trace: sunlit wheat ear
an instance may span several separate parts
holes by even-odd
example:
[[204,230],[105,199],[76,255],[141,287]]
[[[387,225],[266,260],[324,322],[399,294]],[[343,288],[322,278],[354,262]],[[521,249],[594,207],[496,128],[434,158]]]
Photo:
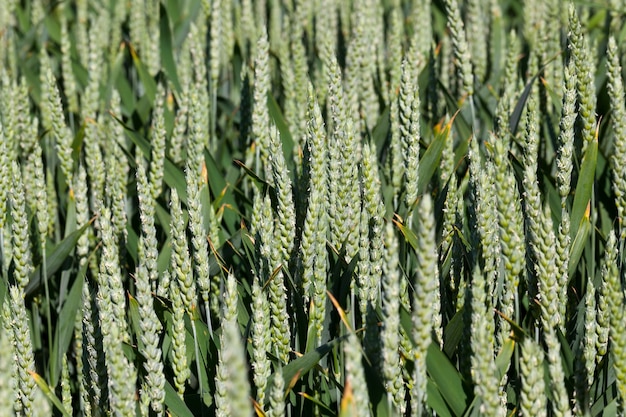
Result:
[[[177,102],[179,106],[175,117],[173,131],[171,136],[168,150],[170,158],[176,163],[178,164],[183,161],[183,156],[185,152],[185,148],[187,144],[187,132],[189,117],[189,93],[185,87],[185,90],[181,93]],[[188,49],[183,48],[183,54],[189,55]]]
[[241,4],[240,31],[235,32],[241,35],[241,41],[243,46],[245,59],[246,58],[249,62],[254,55],[256,46],[255,42],[258,37],[258,30],[256,25],[252,0],[243,0],[239,3]]
[[311,303],[309,313],[309,322],[316,330],[317,339],[321,338],[326,309],[326,269],[327,257],[326,242],[328,227],[328,186],[326,134],[319,106],[314,96],[312,87],[309,83],[308,97],[309,101],[307,147],[309,160],[304,162],[309,178],[309,194],[307,211],[301,241],[301,255],[300,259],[303,284],[305,291],[310,288]]
[[29,156],[27,163],[31,164],[34,176],[32,193],[35,201],[35,212],[37,223],[38,240],[40,253],[45,256],[46,245],[48,232],[49,220],[49,213],[46,206],[47,200],[46,178],[42,160],[42,149],[37,141],[32,152]]
[[490,321],[494,320],[488,295],[485,290],[488,277],[481,273],[479,269],[475,267],[471,283],[471,328],[472,336],[470,341],[472,353],[471,362],[475,396],[482,398],[481,411],[482,415],[499,416],[506,416],[506,409],[501,405],[499,385],[500,386],[499,375],[493,355],[494,349],[494,339],[491,330],[494,326]]
[[33,268],[32,263],[32,256],[26,207],[24,192],[24,188],[20,169],[16,161],[11,164],[11,180],[13,185],[9,193],[9,197],[11,205],[11,215],[13,219],[12,225],[12,253],[15,270],[14,275],[15,282],[24,290],[30,279],[30,274]]
[[[352,31],[346,56],[346,72],[345,83],[349,113],[359,128],[372,129],[379,109],[378,99],[374,90],[374,74],[376,70],[376,56],[379,40],[373,35],[382,36],[383,31],[375,32],[375,20],[380,16],[376,12],[376,4],[367,0],[363,0],[360,7],[355,7],[351,17]],[[372,39],[368,38],[372,34]]]
[[364,370],[362,363],[363,356],[362,351],[361,344],[357,336],[351,330],[344,345],[345,363],[346,386],[349,381],[354,399],[354,405],[355,409],[360,411],[365,416],[370,415],[370,402]]
[[206,49],[206,28],[204,21],[200,20],[195,24],[191,24],[190,28],[190,32],[188,40],[194,77],[192,85],[190,87],[190,106],[189,135],[187,139],[187,147],[188,161],[194,166],[200,166],[204,158],[204,148],[209,146],[210,132],[210,115],[211,105],[209,95],[209,89],[206,62],[207,64]]
[[188,164],[186,170],[186,177],[188,200],[189,223],[188,227],[191,232],[191,248],[193,251],[193,266],[195,274],[195,280],[205,307],[207,311],[215,314],[219,311],[217,297],[219,290],[219,284],[211,280],[208,258],[209,254],[209,249],[208,242],[206,238],[207,234],[202,213],[202,207],[200,194],[201,190],[201,183],[198,177],[199,173],[195,166]]
[[18,150],[22,147],[21,144],[32,142],[33,138],[23,139],[27,132],[27,124],[30,119],[28,108],[29,104],[28,97],[28,93],[23,78],[18,84],[18,80],[9,76],[6,72],[1,72],[1,85],[3,90],[7,92],[2,99],[2,109],[4,136],[6,147],[7,156],[10,161],[16,160],[18,156]]
[[[410,69],[411,64],[405,59],[401,65],[402,70],[401,75],[399,101],[399,109],[400,137],[402,145],[402,152],[404,171],[405,205],[409,208],[408,219],[413,218],[410,214],[417,199],[418,189],[418,172],[420,145],[419,144],[421,136],[420,131],[420,106],[419,91],[412,78],[413,71]],[[448,137],[447,143],[451,141],[451,137]]]
[[583,140],[582,153],[583,155],[589,143],[594,140],[596,129],[596,95],[594,78],[595,72],[595,67],[594,60],[590,58],[590,54],[587,37],[582,30],[574,4],[569,4],[569,34],[568,34],[569,46],[577,76],[578,110],[579,116],[582,123],[581,134]]
[[174,375],[174,386],[179,396],[182,400],[186,387],[186,382],[189,378],[191,373],[188,362],[186,346],[185,312],[187,311],[183,295],[180,290],[180,281],[174,279],[171,283],[169,289],[169,297],[172,302],[172,324],[171,329],[172,347],[170,351],[170,356],[171,364]]
[[9,289],[8,296],[4,303],[4,308],[3,315],[5,330],[9,332],[8,336],[12,346],[11,350],[16,364],[15,369],[16,373],[13,378],[14,384],[14,396],[13,409],[17,415],[32,415],[34,411],[34,400],[36,387],[34,379],[30,373],[35,371],[34,356],[28,317],[25,305],[24,294],[23,289],[18,286],[11,285]]
[[[304,144],[306,138],[307,124],[307,92],[306,88],[309,81],[309,68],[307,60],[307,51],[302,36],[303,29],[299,14],[296,10],[291,21],[291,28],[289,42],[289,48],[291,52],[291,57],[290,61],[293,67],[293,74],[294,78],[293,93],[295,109],[294,117],[291,122],[295,142],[300,149]],[[301,4],[307,3],[303,1]]]
[[456,63],[460,77],[462,81],[462,87],[463,95],[473,96],[474,92],[474,77],[472,65],[472,61],[467,40],[466,33],[461,16],[459,5],[457,0],[446,0],[445,3],[446,12],[448,16],[448,27],[450,31]]
[[[115,233],[121,247],[123,248],[127,241],[128,237],[128,232],[127,227],[128,217],[126,204],[128,175],[130,170],[128,159],[123,150],[125,136],[124,135],[124,126],[113,117],[109,117],[105,125],[107,130],[112,133],[107,139],[107,145],[105,149],[105,162],[107,178],[105,188],[105,195],[111,206],[112,218]],[[119,94],[115,90],[112,94],[110,106],[114,115],[121,115],[122,111]]]
[[257,43],[255,62],[254,65],[254,85],[251,139],[255,144],[257,151],[255,162],[257,173],[264,173],[269,179],[269,118],[267,106],[267,96],[270,86],[269,61],[269,46],[265,30],[262,30],[261,35]]
[[522,353],[520,363],[520,367],[522,379],[522,385],[520,405],[521,415],[525,417],[547,416],[547,403],[545,394],[544,361],[544,353],[539,345],[534,342],[531,338],[526,337],[522,343],[521,350]]
[[2,270],[3,274],[8,274],[9,263],[11,259],[5,248],[10,247],[11,239],[11,233],[6,233],[5,230],[9,230],[7,219],[8,219],[7,215],[10,209],[9,196],[9,185],[12,181],[12,177],[7,150],[7,146],[2,123],[0,121],[0,241],[0,253],[2,253],[3,262],[2,263]]
[[280,244],[278,248],[285,263],[290,258],[294,243],[295,237],[295,210],[292,187],[292,183],[283,152],[281,137],[276,126],[271,126],[269,133],[269,139],[270,153],[269,160],[274,181],[278,206],[276,230],[276,238]]
[[196,282],[194,278],[191,259],[186,234],[187,226],[179,197],[176,189],[171,189],[171,228],[172,249],[171,264],[172,278],[177,282],[176,291],[179,301],[186,312],[191,316],[197,305],[197,291]]
[[215,381],[216,387],[215,399],[216,409],[216,416],[227,416],[252,415],[252,409],[250,401],[250,388],[247,376],[247,367],[243,345],[237,317],[237,302],[238,298],[236,281],[233,275],[229,273],[226,283],[226,293],[224,294],[223,315],[221,326],[222,332],[220,338],[220,345],[230,347],[226,349],[220,349]]
[[149,177],[150,185],[150,194],[155,201],[160,195],[162,187],[164,172],[165,153],[166,143],[166,133],[164,115],[164,109],[166,97],[166,93],[162,85],[159,84],[156,95],[155,101],[156,101],[152,120],[150,137],[152,148],[151,153]]
[[145,404],[149,403],[152,410],[157,413],[162,413],[165,396],[165,377],[163,372],[162,353],[160,345],[160,337],[162,326],[154,310],[152,292],[158,285],[158,273],[157,269],[158,253],[158,245],[154,220],[155,202],[153,196],[154,189],[147,179],[143,160],[138,156],[137,161],[137,181],[140,215],[142,233],[139,239],[138,248],[138,264],[135,275],[136,300],[139,307],[139,326],[141,330],[139,339],[143,348],[142,353],[145,359],[144,365],[145,375],[142,382],[141,391],[141,401]]
[[544,339],[547,349],[548,370],[550,378],[550,388],[553,397],[552,406],[553,415],[558,416],[568,417],[572,415],[568,395],[565,384],[565,375],[562,362],[560,356],[561,344],[554,328],[544,328]]
[[145,268],[145,273],[151,288],[156,290],[158,277],[157,265],[158,257],[158,243],[156,235],[155,222],[155,207],[156,203],[151,193],[152,189],[147,176],[145,162],[139,153],[136,157],[137,173],[136,172],[137,181],[137,191],[140,211],[141,233],[138,244],[138,253],[140,260],[139,267]]
[[266,402],[266,395],[267,383],[271,370],[271,363],[268,357],[268,349],[271,345],[270,312],[269,303],[266,295],[262,288],[261,277],[254,277],[252,289],[253,306],[252,310],[253,312],[251,326],[251,337],[252,345],[251,364],[253,372],[253,379],[256,391],[256,399],[262,410]]
[[368,246],[369,256],[368,273],[362,279],[362,284],[367,298],[361,301],[361,308],[362,318],[365,323],[368,314],[367,309],[368,302],[375,307],[379,298],[381,283],[379,278],[382,274],[383,262],[384,226],[385,207],[382,198],[381,184],[376,157],[376,147],[366,142],[363,147],[361,170],[361,197],[363,214],[361,221],[368,231],[362,229],[362,239],[367,232],[368,243],[362,243],[361,246]]
[[405,411],[406,405],[404,400],[405,392],[405,387],[398,348],[399,342],[400,320],[400,272],[398,268],[398,243],[392,223],[387,223],[384,232],[384,242],[385,240],[383,271],[383,297],[382,301],[383,315],[383,328],[381,333],[382,357],[382,372],[384,376],[386,389],[393,401],[394,406],[402,415]]
[[574,352],[576,356],[575,370],[576,374],[574,380],[576,389],[575,394],[576,403],[575,408],[575,412],[589,412],[590,402],[589,390],[594,380],[596,366],[595,361],[597,353],[596,310],[596,289],[592,281],[588,282],[585,294],[581,303],[584,309],[578,314],[582,316],[579,320],[582,324],[580,341],[574,348]]
[[[82,331],[83,311],[79,306],[74,322],[74,339],[69,354],[73,354],[76,359],[75,364],[76,382],[74,390],[82,405],[80,407],[90,411],[90,404],[85,404],[88,400],[88,395],[86,389],[88,382],[88,376],[85,370],[86,369],[82,359],[83,355],[83,350],[85,346],[85,338]],[[83,289],[85,286],[83,282]]]
[[411,336],[415,344],[413,351],[413,359],[416,366],[412,376],[414,380],[415,387],[411,390],[411,396],[417,402],[415,409],[425,410],[427,399],[427,384],[426,361],[427,351],[432,341],[441,342],[441,319],[439,289],[439,276],[437,264],[437,249],[435,243],[435,222],[431,196],[427,193],[421,197],[417,210],[419,215],[418,232],[418,240],[416,274],[415,282],[413,284],[412,317],[413,331]]
[[390,151],[388,154],[385,169],[385,176],[388,177],[393,188],[394,196],[394,208],[398,208],[398,201],[401,190],[402,182],[404,175],[404,168],[402,150],[402,144],[400,135],[398,94],[395,89],[391,99],[389,115],[390,135],[389,145]]
[[[526,247],[524,241],[524,231],[523,216],[517,183],[511,168],[503,141],[493,137],[493,141],[495,145],[494,163],[495,167],[495,178],[498,214],[498,219],[504,266],[504,291],[499,301],[501,310],[508,318],[514,318],[516,293],[520,282],[520,276],[525,268]],[[506,329],[504,333],[508,333],[507,322],[501,321],[501,325]]]
[[9,302],[4,302],[0,311],[0,317],[2,317],[2,324],[0,328],[0,348],[4,354],[0,356],[0,405],[5,410],[9,410],[13,408],[18,373],[17,364],[14,359],[12,343],[13,333],[10,327],[11,320],[10,315],[10,309],[8,306]]
[[607,298],[607,302],[609,310],[610,333],[609,334],[611,353],[613,360],[613,367],[616,377],[616,384],[620,401],[620,409],[623,410],[626,402],[626,332],[620,330],[624,319],[624,308],[625,300],[622,282],[621,283],[620,270],[617,261],[619,254],[615,232],[610,231],[606,244],[602,269],[602,292]]
[[269,407],[266,413],[266,417],[284,417],[286,414],[286,406],[284,396],[284,388],[285,382],[282,373],[282,367],[278,366],[274,372],[270,389]]
[[[330,134],[327,147],[328,162],[326,166],[328,186],[330,242],[339,250],[344,249],[348,263],[356,253],[358,244],[358,214],[360,210],[360,204],[359,175],[357,162],[360,158],[361,151],[358,131],[348,111],[345,92],[343,87],[341,70],[334,56],[328,56],[327,61],[328,91],[327,106],[331,116],[329,121],[330,127]],[[350,160],[356,163],[345,163]]]
[[490,17],[485,2],[478,0],[471,0],[466,3],[465,17],[467,24],[466,29],[467,41],[472,59],[472,67],[474,71],[474,75],[479,83],[484,81],[487,71],[487,66],[489,62],[487,54],[489,49],[486,46],[490,29]]
[[134,394],[137,375],[134,367],[125,356],[122,347],[123,341],[130,341],[130,337],[126,317],[126,303],[125,294],[122,283],[117,244],[110,226],[110,210],[104,205],[100,210],[101,217],[99,223],[103,246],[98,284],[97,302],[100,328],[102,333],[102,345],[106,360],[108,399],[110,408],[120,410],[121,415],[130,415],[135,407]]
[[144,48],[146,47],[145,42],[149,40],[147,25],[147,11],[145,6],[146,0],[131,0],[129,9],[130,13],[129,17],[133,24],[129,26],[130,41],[136,52],[141,56],[143,56]]
[[[473,214],[476,230],[474,239],[480,243],[484,265],[482,274],[487,277],[486,286],[486,293],[491,295],[489,301],[491,306],[495,306],[495,299],[493,291],[501,270],[502,256],[502,248],[498,231],[498,220],[497,201],[495,185],[491,179],[494,168],[492,163],[488,161],[483,165],[478,143],[473,138],[470,143],[469,155],[470,161],[470,182],[473,199]],[[462,293],[460,288],[458,293]]]
[[559,137],[559,145],[556,164],[557,170],[556,178],[561,198],[561,206],[565,207],[567,198],[571,190],[571,178],[573,167],[574,135],[575,135],[574,126],[576,119],[576,91],[577,75],[573,60],[564,68],[563,98],[562,105],[561,117],[559,125],[560,132]]
[[62,361],[61,380],[62,402],[65,409],[71,416],[73,413],[72,398],[70,378],[69,370],[68,366],[67,355],[64,355]]
[[41,88],[48,90],[47,96],[48,100],[47,106],[49,106],[51,114],[51,131],[55,141],[61,168],[66,178],[67,184],[71,186],[73,173],[74,162],[72,156],[72,142],[73,140],[71,132],[65,122],[61,100],[56,83],[56,79],[49,68],[46,73],[46,83]]
[[608,81],[607,88],[610,99],[611,109],[611,121],[614,132],[614,152],[610,162],[613,170],[612,179],[612,187],[615,194],[615,203],[617,207],[619,225],[620,223],[619,237],[622,241],[626,236],[626,187],[626,145],[626,109],[624,103],[624,91],[622,75],[622,68],[620,64],[620,56],[618,46],[614,37],[610,37],[608,42],[607,53]]

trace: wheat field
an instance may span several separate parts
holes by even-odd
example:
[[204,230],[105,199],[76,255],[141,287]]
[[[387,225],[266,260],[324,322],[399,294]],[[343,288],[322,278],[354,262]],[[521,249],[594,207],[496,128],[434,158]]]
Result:
[[340,416],[526,416],[616,416],[626,414],[626,324],[624,269],[626,233],[626,98],[623,87],[626,4],[618,0],[579,1],[545,0],[2,0],[0,14],[0,416]]

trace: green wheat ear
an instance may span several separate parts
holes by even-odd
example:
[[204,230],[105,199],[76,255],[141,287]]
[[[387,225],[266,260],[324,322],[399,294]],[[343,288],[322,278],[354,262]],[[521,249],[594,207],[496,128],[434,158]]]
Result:
[[238,323],[237,322],[237,303],[238,297],[236,280],[232,274],[228,274],[226,285],[226,292],[223,307],[222,332],[220,338],[220,345],[229,347],[218,350],[219,359],[215,378],[216,390],[215,394],[216,416],[231,417],[242,415],[252,415],[252,408],[249,400],[250,390],[247,375],[247,367],[245,359],[245,355]]
[[526,417],[535,416],[547,416],[547,403],[545,393],[545,389],[544,368],[543,364],[544,360],[544,353],[540,346],[527,336],[522,343],[522,354],[520,362],[520,368],[523,382],[522,387],[520,405],[520,409],[522,416]]
[[400,331],[400,272],[398,268],[398,240],[392,224],[387,222],[384,232],[383,278],[382,289],[383,294],[382,305],[384,321],[381,333],[382,371],[385,381],[385,387],[393,402],[394,406],[400,414],[404,414],[406,406],[404,399],[405,393],[405,385],[402,375],[402,368],[398,350]]
[[18,415],[32,415],[34,411],[34,400],[36,387],[34,378],[30,374],[30,372],[36,372],[34,360],[31,332],[28,325],[29,321],[25,304],[23,288],[11,285],[9,289],[9,297],[5,300],[3,308],[3,318],[4,326],[12,345],[12,351],[15,360],[14,373],[12,378],[14,390],[14,399],[13,406],[14,412]]

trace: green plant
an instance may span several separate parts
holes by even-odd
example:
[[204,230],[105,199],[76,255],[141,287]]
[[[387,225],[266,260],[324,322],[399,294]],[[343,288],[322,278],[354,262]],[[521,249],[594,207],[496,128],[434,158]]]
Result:
[[0,321],[0,409],[17,415],[92,416],[294,415],[319,416],[622,415],[626,410],[626,335],[624,331],[625,151],[623,71],[624,9],[616,0],[603,3],[501,0],[358,0],[346,1],[102,0],[92,1],[6,0],[0,9]]

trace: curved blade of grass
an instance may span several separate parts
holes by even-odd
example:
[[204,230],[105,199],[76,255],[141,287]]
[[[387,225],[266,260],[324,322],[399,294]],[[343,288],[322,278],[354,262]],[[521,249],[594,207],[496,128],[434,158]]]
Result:
[[[333,340],[325,344],[320,346],[313,350],[294,360],[282,368],[283,380],[286,381],[293,381],[295,377],[300,378],[305,375],[318,364],[321,359],[325,356],[336,346],[348,338],[346,334]],[[269,379],[267,385],[267,395],[270,395],[269,390],[273,383],[273,374]]]
[[592,193],[595,176],[598,152],[598,133],[596,129],[596,134],[594,140],[589,143],[583,158],[579,174],[570,216],[571,232],[572,237],[576,236],[583,217],[588,208]]
[[[319,407],[321,412],[326,415],[335,415],[335,412],[328,407],[329,406],[325,404],[317,398],[307,393],[303,392],[299,392],[298,394],[315,404]],[[344,415],[342,410],[341,412],[340,410],[340,416]],[[343,405],[343,399],[342,401],[342,407]],[[352,414],[348,414],[346,415],[350,415]]]
[[503,345],[501,350],[498,354],[495,361],[496,363],[496,367],[499,373],[499,380],[501,381],[504,376],[507,372],[511,364],[511,359],[515,349],[515,340],[509,337]]
[[[175,188],[177,191],[182,202],[187,203],[187,194],[185,177],[181,169],[176,166],[168,157],[165,157],[164,162],[164,182],[171,188]],[[151,144],[144,138],[122,122],[119,118],[113,116],[117,122],[124,126],[128,136],[132,141],[142,152],[147,159],[150,159],[151,155]],[[134,164],[134,158],[130,158],[130,162]]]
[[457,102],[456,98],[454,98],[448,89],[442,84],[441,80],[438,80],[438,88],[443,92],[449,114],[458,114],[454,119],[455,121],[454,125],[461,138],[468,138],[472,136],[472,128],[460,112],[460,108]]
[[[52,277],[61,267],[68,258],[70,254],[76,245],[83,232],[90,226],[94,218],[80,228],[69,235],[55,246],[49,245],[46,256],[46,270],[47,278]],[[25,294],[27,297],[32,295],[38,290],[41,283],[41,265],[39,265],[33,273],[29,282],[25,289]]]
[[451,357],[456,349],[461,340],[463,335],[464,325],[464,306],[458,311],[457,311],[447,325],[444,332],[444,351],[447,356]]
[[[279,106],[272,94],[268,93],[267,102],[269,115],[273,120],[280,133],[280,139],[283,146],[283,151],[286,156],[292,155],[292,153],[295,142],[292,136],[287,123]],[[286,157],[286,161],[291,161],[292,158]]]
[[65,417],[72,417],[69,413],[64,407],[62,403],[45,381],[41,376],[34,372],[29,371],[36,383],[43,392],[53,404],[62,414]]
[[452,125],[457,115],[457,113],[447,124],[443,126],[441,130],[435,132],[435,137],[426,150],[418,165],[418,193],[422,194],[430,181],[436,169],[439,167],[442,153],[451,130]]
[[156,83],[153,77],[149,73],[147,69],[141,61],[134,48],[132,44],[128,43],[127,44],[130,53],[135,67],[145,90],[145,93],[151,103],[154,103],[156,95]]
[[589,217],[589,210],[587,210],[584,216],[581,220],[577,229],[578,229],[570,248],[569,264],[568,269],[569,277],[572,277],[575,272],[582,255],[588,239],[589,234],[591,230],[591,225]]
[[454,417],[449,408],[447,404],[443,398],[436,384],[432,380],[428,379],[427,382],[427,403],[430,408],[435,412],[437,416],[444,417]]
[[164,403],[167,409],[170,414],[179,417],[194,417],[194,415],[187,406],[178,395],[177,393],[167,380],[165,383],[165,396]]
[[533,84],[537,78],[539,74],[536,74],[529,80],[516,104],[516,105],[510,117],[509,122],[509,128],[512,133],[515,134],[518,128],[523,112],[526,102],[531,93]]
[[406,242],[416,251],[418,250],[418,240],[416,234],[409,228],[404,225],[397,215],[392,221],[394,224],[401,232],[405,238]]
[[180,93],[182,89],[177,75],[176,66],[173,54],[172,36],[170,27],[168,14],[170,10],[166,7],[161,8],[160,23],[160,51],[161,63],[164,71],[167,75],[168,80],[171,81],[176,91]]
[[464,389],[461,376],[444,353],[439,348],[436,344],[432,343],[428,349],[426,361],[428,373],[439,391],[442,397],[455,415],[459,416],[463,414],[468,404],[467,394]]
[[87,261],[81,268],[61,310],[55,331],[54,342],[50,352],[50,381],[53,386],[56,386],[59,378],[61,367],[58,365],[62,363],[63,358],[69,347],[73,335],[77,310],[82,306],[82,291],[84,278],[88,265]]

